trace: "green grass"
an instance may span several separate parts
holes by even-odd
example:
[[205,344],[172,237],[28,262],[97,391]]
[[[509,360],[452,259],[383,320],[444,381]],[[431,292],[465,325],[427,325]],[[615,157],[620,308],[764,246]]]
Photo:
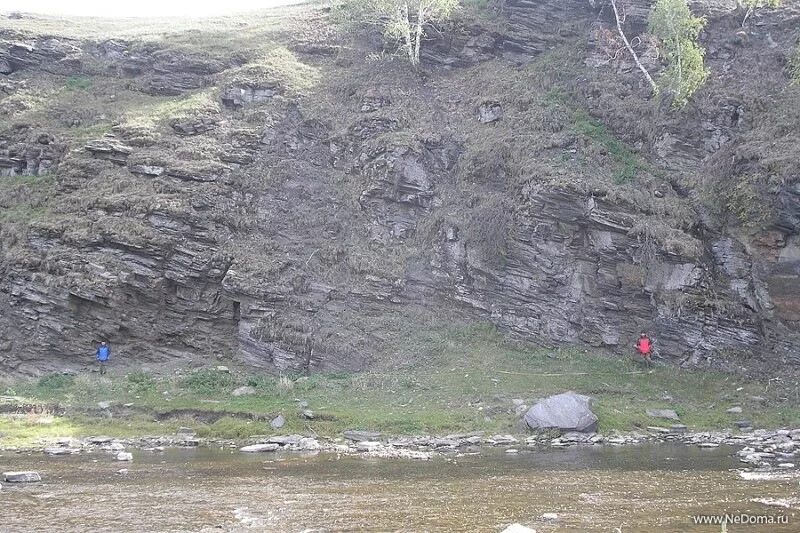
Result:
[[0,222],[19,223],[29,223],[35,220],[45,217],[48,211],[42,207],[35,207],[22,204],[0,209]]
[[212,369],[200,370],[192,373],[180,381],[181,389],[202,395],[205,394],[224,393],[230,390],[235,384],[233,377],[228,372],[222,372]]
[[[66,416],[46,418],[47,424],[35,415],[19,418],[0,417],[0,433],[5,434],[5,445],[33,444],[39,438],[72,435],[107,434],[122,437],[150,434],[172,434],[179,426],[191,426],[203,437],[242,438],[258,434],[277,433],[268,426],[269,419],[282,413],[288,422],[279,432],[334,436],[346,429],[369,429],[391,434],[442,434],[466,431],[517,432],[512,399],[530,401],[570,389],[593,397],[601,432],[634,430],[666,422],[646,416],[646,408],[665,407],[675,409],[691,430],[730,429],[734,420],[749,418],[759,427],[799,426],[796,391],[770,389],[766,384],[712,372],[694,372],[658,365],[650,374],[633,359],[606,357],[574,350],[547,350],[509,343],[490,326],[424,330],[408,336],[395,348],[404,351],[408,361],[402,367],[388,367],[361,374],[326,374],[290,378],[203,369],[181,376],[162,376],[134,370],[126,375],[83,375],[76,377],[49,375],[37,381],[14,383],[4,393],[25,398],[28,403],[66,406]],[[110,399],[117,406],[130,403],[133,407],[108,416],[97,408],[97,402]],[[255,387],[255,395],[233,397],[230,391],[243,384]],[[317,417],[310,421],[303,417],[297,400],[306,400]],[[732,405],[741,405],[745,413],[731,416],[724,411]]]
[[75,382],[75,380],[73,376],[55,373],[46,375],[39,379],[36,384],[37,390],[38,390],[45,394],[50,394],[67,389],[73,386]]
[[92,86],[92,81],[84,76],[69,76],[66,81],[65,85],[67,89],[72,90],[89,90]]
[[584,110],[578,110],[573,113],[573,126],[576,132],[590,139],[602,147],[614,161],[618,168],[613,177],[614,183],[621,184],[629,182],[636,178],[639,173],[647,168],[644,164],[623,142],[618,139],[599,121],[591,117]]
[[268,51],[260,58],[239,68],[231,71],[229,85],[243,85],[255,87],[264,87],[276,84],[289,92],[301,92],[312,88],[319,82],[320,74],[317,68],[299,61],[293,52],[286,48],[281,46]]

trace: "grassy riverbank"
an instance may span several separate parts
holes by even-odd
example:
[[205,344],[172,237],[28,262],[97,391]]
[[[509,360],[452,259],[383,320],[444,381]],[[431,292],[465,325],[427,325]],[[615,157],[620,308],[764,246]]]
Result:
[[[781,382],[753,382],[734,376],[657,366],[650,372],[635,361],[569,350],[548,350],[507,343],[493,330],[480,327],[426,332],[405,343],[409,355],[405,363],[377,368],[374,372],[359,374],[332,374],[298,378],[257,375],[231,367],[229,374],[214,367],[179,373],[119,372],[112,369],[106,377],[93,373],[75,376],[49,375],[38,380],[5,384],[6,404],[26,405],[15,413],[0,414],[0,446],[32,445],[42,437],[104,435],[124,437],[173,434],[181,425],[194,428],[201,437],[237,438],[274,433],[299,433],[334,436],[346,429],[369,429],[391,434],[441,434],[480,430],[491,432],[519,432],[513,399],[522,399],[527,405],[549,394],[572,390],[592,396],[602,432],[623,431],[672,423],[647,416],[644,410],[653,407],[673,408],[691,430],[731,428],[735,420],[748,419],[757,427],[800,426],[796,385],[788,378]],[[285,427],[272,431],[268,422],[280,413],[287,419]],[[232,390],[248,385],[254,388],[254,394],[233,397]],[[742,414],[725,413],[731,406],[742,406]],[[307,419],[301,411],[310,408],[315,418]],[[99,408],[98,402],[111,402],[110,408]]]

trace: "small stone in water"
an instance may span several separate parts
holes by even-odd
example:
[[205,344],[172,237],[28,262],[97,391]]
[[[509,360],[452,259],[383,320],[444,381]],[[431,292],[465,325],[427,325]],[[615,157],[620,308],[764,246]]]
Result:
[[116,460],[121,461],[132,461],[133,457],[132,453],[128,452],[119,452],[116,456]]
[[279,445],[274,443],[264,443],[262,444],[256,444],[242,447],[239,451],[249,453],[270,452],[274,451],[279,448]]
[[308,451],[317,450],[321,448],[321,446],[317,440],[313,438],[301,438],[297,445],[300,449]]
[[64,447],[48,447],[43,450],[46,455],[58,456],[59,455],[67,455],[76,453],[80,450]]
[[41,481],[41,477],[39,473],[34,471],[19,471],[17,472],[4,472],[3,475],[5,481],[9,483],[20,483],[37,482]]
[[545,513],[541,516],[543,520],[553,521],[557,521],[558,517],[557,513]]
[[376,450],[381,447],[381,443],[376,441],[364,441],[356,443],[356,450],[361,451],[367,452]]
[[527,527],[517,523],[511,525],[504,529],[501,533],[536,533],[536,530]]
[[796,467],[794,463],[781,463],[777,465],[780,468],[784,468],[788,469]]
[[347,430],[343,432],[344,438],[350,440],[359,442],[364,441],[375,440],[381,437],[381,433],[377,432],[354,430]]

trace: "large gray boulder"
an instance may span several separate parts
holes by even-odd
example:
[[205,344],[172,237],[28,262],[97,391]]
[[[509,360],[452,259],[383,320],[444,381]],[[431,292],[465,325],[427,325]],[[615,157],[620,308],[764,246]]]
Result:
[[590,410],[590,398],[570,391],[549,397],[539,402],[527,411],[524,418],[527,425],[533,430],[552,429],[558,429],[564,431],[593,432],[597,430],[598,417]]

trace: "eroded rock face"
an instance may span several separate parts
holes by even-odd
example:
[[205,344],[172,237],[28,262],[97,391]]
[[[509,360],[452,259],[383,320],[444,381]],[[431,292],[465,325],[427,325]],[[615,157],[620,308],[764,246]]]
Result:
[[223,104],[229,107],[238,108],[251,104],[270,101],[269,100],[280,92],[277,86],[267,87],[257,87],[249,86],[235,86],[227,88],[223,93],[221,97]]
[[65,145],[56,141],[51,134],[44,132],[38,132],[30,126],[25,124],[16,124],[0,142],[0,176],[37,176],[50,174],[54,172],[66,149]]
[[51,37],[28,39],[9,31],[0,31],[0,74],[8,75],[15,72],[38,68],[45,68],[63,73],[69,73],[80,67],[82,50],[74,40]]
[[[677,180],[643,186],[637,199],[576,183],[562,166],[547,177],[538,163],[572,158],[586,143],[556,119],[539,133],[549,152],[513,153],[491,136],[526,109],[496,93],[462,95],[438,78],[424,86],[415,104],[438,98],[422,131],[406,118],[404,91],[383,81],[335,101],[335,116],[322,114],[275,86],[225,85],[224,62],[138,47],[115,40],[80,45],[134,90],[167,96],[219,83],[222,108],[164,121],[156,135],[144,141],[123,128],[71,147],[54,134],[25,124],[0,130],[0,179],[59,172],[49,196],[58,216],[37,218],[9,238],[10,230],[0,228],[0,371],[23,374],[79,367],[91,362],[91,347],[98,338],[112,341],[118,364],[224,358],[271,372],[355,371],[366,368],[385,341],[424,310],[447,324],[451,319],[488,320],[513,336],[549,346],[591,346],[629,355],[640,331],[649,332],[661,357],[668,363],[739,370],[741,354],[756,363],[799,364],[800,189],[790,168],[770,191],[775,215],[748,234],[705,209],[695,190]],[[588,1],[507,2],[501,30],[473,25],[429,44],[422,58],[430,68],[467,68],[488,61],[528,62],[563,42],[577,42],[598,16]],[[682,119],[655,117],[652,138],[638,139],[643,157],[685,173],[713,169],[716,155],[734,163],[737,176],[767,171],[743,137],[756,120],[741,96],[727,95],[717,105]],[[61,59],[38,44],[0,51],[0,71],[10,70],[10,92],[27,72]],[[626,97],[641,89],[629,64],[602,65],[596,43],[590,39],[585,63],[621,76]],[[733,53],[731,46],[709,43],[709,58],[720,72],[740,73],[735,58],[763,52],[759,47]],[[603,111],[620,95],[599,92],[586,80],[577,81],[591,112]],[[476,159],[478,169],[467,177],[467,130],[490,146]],[[628,15],[631,32],[642,27],[646,2],[633,2]],[[603,116],[613,131],[629,132],[631,117]],[[792,33],[776,22],[774,37],[786,51]],[[503,159],[524,158],[523,177]],[[680,223],[666,220],[672,210],[689,212]],[[599,25],[610,23],[605,11]]]

